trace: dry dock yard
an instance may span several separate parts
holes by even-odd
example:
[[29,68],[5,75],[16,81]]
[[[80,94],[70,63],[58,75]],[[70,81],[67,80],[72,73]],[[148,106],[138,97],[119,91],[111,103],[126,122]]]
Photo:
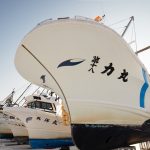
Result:
[[[12,139],[13,140],[8,139],[10,140],[6,139],[0,139],[0,150],[27,150],[31,149],[30,145],[19,145]],[[144,142],[145,147],[144,145],[141,149],[142,150],[149,150],[148,146],[147,148],[145,143]],[[117,150],[130,150],[132,149],[126,148],[122,148],[118,149],[114,149]],[[70,150],[79,150],[75,147],[71,147]],[[139,146],[138,148],[134,149],[134,147],[132,150],[140,150]],[[38,150],[45,150],[43,149],[35,149]],[[55,150],[60,150],[58,149],[52,149]]]
[[22,150],[31,149],[29,145],[17,145],[17,143],[13,140],[0,139],[0,150]]

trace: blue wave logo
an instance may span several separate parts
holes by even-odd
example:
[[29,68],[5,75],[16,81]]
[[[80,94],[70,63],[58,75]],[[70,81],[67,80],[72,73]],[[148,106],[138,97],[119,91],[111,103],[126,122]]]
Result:
[[142,67],[142,72],[144,80],[144,83],[141,89],[140,94],[140,107],[143,108],[145,107],[145,102],[144,104],[145,99],[145,95],[147,90],[149,86],[146,74],[146,72]]
[[76,59],[72,59],[66,60],[60,63],[57,68],[67,66],[74,66],[79,64],[85,61],[85,59],[81,59],[77,58]]

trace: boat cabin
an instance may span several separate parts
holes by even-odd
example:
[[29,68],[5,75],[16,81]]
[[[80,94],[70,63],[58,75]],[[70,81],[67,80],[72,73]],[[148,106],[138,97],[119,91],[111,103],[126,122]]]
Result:
[[26,107],[34,109],[38,109],[49,112],[54,113],[56,113],[56,108],[55,104],[47,101],[43,101],[40,96],[33,96],[33,100],[28,102]]

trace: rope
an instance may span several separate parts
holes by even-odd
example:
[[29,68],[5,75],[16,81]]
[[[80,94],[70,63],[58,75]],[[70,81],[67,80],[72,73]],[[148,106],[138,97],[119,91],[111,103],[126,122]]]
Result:
[[[131,42],[132,40],[131,45],[133,42],[133,35],[134,33],[134,37],[135,49],[136,53],[137,51],[137,43],[136,36],[135,23],[133,18],[132,22],[133,20],[133,25],[132,23],[133,27],[132,25],[131,39]],[[108,26],[113,26],[117,24],[121,23],[127,20],[131,19],[131,17],[129,18],[123,19],[117,22],[110,25]],[[120,28],[121,29],[121,27],[118,27],[118,30]],[[123,27],[122,28],[123,28],[127,27],[125,26]],[[117,28],[116,27],[116,29],[117,29]]]
[[123,22],[129,20],[131,18],[125,18],[127,19],[123,19],[119,21],[109,25],[107,26],[112,26]]
[[16,90],[15,91],[16,94],[18,92],[25,88],[28,84],[27,82],[26,84],[24,84]]
[[135,49],[137,53],[137,43],[136,36],[135,23],[133,19],[133,25],[135,38]]

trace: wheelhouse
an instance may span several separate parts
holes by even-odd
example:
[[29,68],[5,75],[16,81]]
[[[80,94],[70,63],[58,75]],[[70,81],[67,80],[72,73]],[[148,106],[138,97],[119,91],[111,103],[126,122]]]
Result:
[[36,100],[37,101],[28,102],[27,107],[30,108],[34,109],[38,109],[49,112],[54,113],[56,113],[56,107],[54,103],[40,101],[41,96],[40,98],[39,96]]

